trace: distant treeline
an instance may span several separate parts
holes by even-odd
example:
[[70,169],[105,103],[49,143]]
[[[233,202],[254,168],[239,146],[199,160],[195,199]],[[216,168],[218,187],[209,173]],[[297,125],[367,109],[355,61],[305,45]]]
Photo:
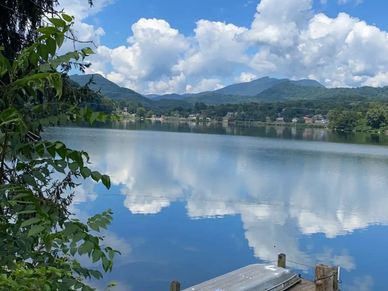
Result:
[[[275,121],[280,118],[287,122],[297,119],[299,123],[304,123],[304,117],[311,118],[315,116],[322,116],[329,121],[328,128],[338,131],[374,131],[376,132],[388,130],[388,100],[373,100],[360,97],[341,97],[320,99],[279,101],[273,102],[254,102],[234,104],[208,105],[202,102],[192,104],[179,100],[170,100],[166,99],[151,103],[152,105],[132,101],[128,101],[124,99],[116,100],[104,97],[103,95],[86,87],[75,86],[77,90],[77,95],[89,95],[89,102],[84,104],[95,110],[110,113],[119,112],[124,110],[139,117],[166,116],[185,117],[187,118],[194,115],[200,120],[210,119],[216,121],[221,121],[227,115],[231,116],[233,121],[249,122],[254,121],[262,122]],[[66,94],[75,94],[71,91]]]
[[203,120],[207,118],[217,121],[221,121],[228,114],[232,116],[233,121],[254,121],[263,122],[274,121],[281,117],[285,123],[297,119],[299,123],[304,123],[304,117],[322,116],[329,121],[328,128],[339,131],[380,131],[388,129],[388,102],[382,101],[375,102],[365,101],[361,99],[339,99],[309,100],[274,102],[270,102],[212,105],[207,105],[201,102],[188,106],[175,106],[175,102],[167,104],[168,100],[165,100],[166,107],[154,108],[150,108],[139,103],[129,102],[122,100],[113,100],[106,98],[101,98],[94,108],[108,112],[112,112],[125,109],[128,113],[133,113],[140,117],[165,116],[185,117],[187,118],[194,115]]

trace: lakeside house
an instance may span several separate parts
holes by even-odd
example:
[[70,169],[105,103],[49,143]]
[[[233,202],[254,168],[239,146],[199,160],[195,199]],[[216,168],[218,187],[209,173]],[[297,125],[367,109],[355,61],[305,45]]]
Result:
[[189,114],[188,119],[187,117],[188,121],[196,122],[198,119],[200,115],[198,114]]
[[318,120],[314,121],[314,124],[324,125],[328,125],[328,120],[326,119],[321,119],[323,120]]
[[314,124],[325,125],[327,125],[328,124],[328,120],[321,114],[317,114],[319,115],[315,115],[313,116]]
[[304,123],[307,124],[313,124],[314,123],[314,119],[310,117],[306,116],[304,116],[303,120],[304,118]]
[[235,117],[235,113],[233,112],[228,112],[223,118],[222,122],[225,124],[227,124],[234,121]]

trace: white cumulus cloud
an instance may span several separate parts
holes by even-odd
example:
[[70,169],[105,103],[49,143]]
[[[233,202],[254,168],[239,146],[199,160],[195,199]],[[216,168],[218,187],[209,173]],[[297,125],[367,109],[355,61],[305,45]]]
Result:
[[257,76],[255,74],[247,72],[242,72],[239,77],[234,80],[237,82],[249,82],[257,78]]
[[[384,52],[388,50],[388,33],[346,13],[340,13],[333,18],[321,13],[316,13],[312,7],[312,0],[261,0],[258,5],[250,27],[242,27],[231,23],[217,22],[203,19],[198,21],[192,35],[184,35],[165,20],[161,19],[140,19],[132,25],[127,44],[112,48],[105,45],[99,45],[97,53],[91,60],[93,64],[89,71],[102,74],[109,79],[121,85],[145,93],[197,92],[216,89],[237,81],[245,82],[265,75],[287,77],[292,79],[305,78],[316,79],[328,87],[349,86],[383,86],[388,84],[388,55]],[[76,8],[78,14],[85,18],[84,9]],[[111,2],[102,0],[101,8]],[[356,4],[361,1],[341,1]],[[96,36],[103,35],[102,30]],[[98,28],[92,27],[98,33]]]
[[82,41],[82,43],[74,41],[67,39],[64,44],[60,51],[61,52],[65,52],[84,47],[88,46],[94,48],[94,45],[99,46],[101,43],[101,37],[106,34],[102,27],[97,27],[93,25],[86,23],[85,20],[88,17],[94,15],[98,13],[105,7],[113,2],[113,0],[99,0],[93,1],[93,6],[90,6],[87,0],[60,0],[58,6],[58,10],[62,10],[66,13],[75,17],[74,24],[72,28],[72,33],[75,39]]
[[111,49],[105,46],[100,46],[97,50],[97,54],[91,58],[92,63],[98,64],[92,68],[93,72],[101,73],[113,81],[125,86],[143,91],[147,88],[142,87],[142,84],[146,84],[154,91],[170,91],[174,91],[179,85],[181,78],[177,78],[178,74],[173,77],[173,67],[186,52],[189,48],[189,42],[178,30],[171,28],[169,24],[165,20],[155,19],[141,19],[132,26],[132,36],[128,38],[128,46],[121,46]]

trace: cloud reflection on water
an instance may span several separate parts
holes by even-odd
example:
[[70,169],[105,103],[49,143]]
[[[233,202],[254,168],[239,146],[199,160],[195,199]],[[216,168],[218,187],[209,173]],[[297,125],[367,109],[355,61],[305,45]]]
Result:
[[113,184],[119,187],[121,195],[125,195],[124,204],[132,213],[147,214],[156,214],[176,201],[185,201],[188,216],[194,219],[214,218],[232,215],[240,216],[248,243],[257,258],[269,261],[273,260],[278,252],[285,252],[290,259],[309,265],[319,261],[341,265],[348,270],[354,270],[356,263],[346,250],[326,250],[311,257],[301,248],[299,240],[300,234],[311,235],[322,233],[329,239],[377,224],[388,224],[388,214],[386,210],[388,182],[388,153],[384,147],[327,143],[210,135],[124,131],[90,130],[92,139],[88,138],[82,130],[77,129],[71,133],[89,151],[96,168],[111,175]]

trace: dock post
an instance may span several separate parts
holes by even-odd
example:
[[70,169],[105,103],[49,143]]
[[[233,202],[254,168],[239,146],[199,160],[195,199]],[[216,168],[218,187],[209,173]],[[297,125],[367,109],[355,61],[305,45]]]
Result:
[[279,255],[278,253],[278,264],[277,262],[278,267],[285,268],[286,268],[286,255],[284,253],[280,253]]
[[316,266],[315,271],[315,277],[316,291],[334,291],[334,280],[337,280],[336,276],[334,279],[335,274],[332,267],[327,266],[322,264],[320,264]]
[[339,278],[338,279],[339,272],[339,268],[340,267],[336,266],[332,268],[333,274],[333,291],[338,291],[339,289],[339,280],[338,282]]
[[177,281],[172,281],[170,285],[170,291],[178,291],[182,290],[180,288],[180,283]]

